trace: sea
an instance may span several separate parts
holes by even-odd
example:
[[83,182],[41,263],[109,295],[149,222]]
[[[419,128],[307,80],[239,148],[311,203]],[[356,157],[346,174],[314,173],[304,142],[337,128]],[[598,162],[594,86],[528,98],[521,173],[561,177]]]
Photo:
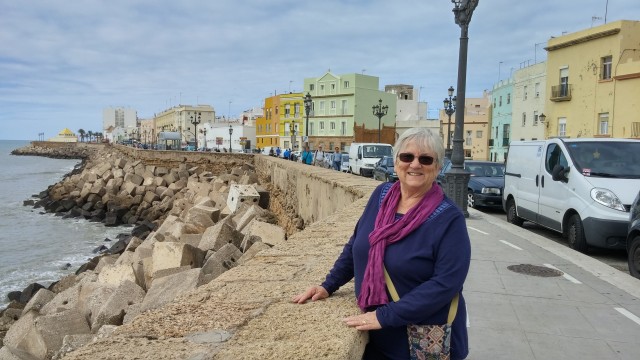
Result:
[[71,274],[90,258],[97,255],[92,251],[101,245],[109,246],[115,242],[118,234],[130,232],[131,228],[123,227],[105,227],[102,223],[90,222],[83,219],[67,219],[44,212],[43,208],[36,209],[31,206],[23,206],[23,201],[30,199],[62,179],[79,164],[80,160],[53,159],[36,156],[22,156],[10,155],[11,151],[28,145],[30,141],[0,140],[0,309],[4,308],[9,302],[7,295],[10,291],[22,290],[30,284],[36,282],[46,286],[66,275]]

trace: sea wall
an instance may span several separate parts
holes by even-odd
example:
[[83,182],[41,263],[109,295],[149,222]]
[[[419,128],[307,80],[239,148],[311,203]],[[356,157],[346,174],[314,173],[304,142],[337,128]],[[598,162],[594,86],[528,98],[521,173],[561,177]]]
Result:
[[225,272],[213,280],[179,296],[172,302],[140,314],[104,337],[95,337],[91,343],[65,355],[63,359],[131,359],[142,358],[169,359],[299,359],[303,358],[360,359],[367,336],[344,326],[339,319],[359,312],[354,300],[352,282],[346,285],[329,299],[303,305],[291,304],[291,297],[312,284],[320,283],[348,240],[371,192],[379,183],[372,180],[275,158],[258,155],[212,153],[159,152],[114,147],[122,154],[151,165],[173,167],[169,164],[198,164],[212,168],[244,164],[251,160],[262,185],[269,188],[269,210],[278,215],[278,222],[286,231],[286,241],[260,251],[248,261]]

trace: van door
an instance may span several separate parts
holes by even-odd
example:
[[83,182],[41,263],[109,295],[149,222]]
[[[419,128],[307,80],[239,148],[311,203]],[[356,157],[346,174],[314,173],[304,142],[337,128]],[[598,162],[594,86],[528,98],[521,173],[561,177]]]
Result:
[[539,212],[538,223],[544,226],[558,231],[562,231],[562,219],[564,215],[564,210],[569,189],[565,182],[552,180],[552,170],[556,165],[560,165],[566,168],[568,167],[567,155],[558,143],[548,143],[545,153],[545,158],[539,173]]

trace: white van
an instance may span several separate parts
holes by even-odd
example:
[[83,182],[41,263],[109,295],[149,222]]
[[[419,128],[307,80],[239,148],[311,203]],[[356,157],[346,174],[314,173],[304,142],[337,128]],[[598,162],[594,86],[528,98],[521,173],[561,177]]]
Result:
[[624,249],[629,219],[629,208],[640,187],[640,141],[628,139],[581,138],[575,139],[553,138],[545,141],[515,141],[510,144],[506,162],[503,204],[509,222],[521,226],[524,220],[530,221],[559,232],[568,238],[571,248],[585,253],[589,246],[607,248]]
[[384,156],[393,156],[393,148],[391,145],[382,143],[352,143],[349,148],[349,172],[363,176],[371,177],[376,163]]

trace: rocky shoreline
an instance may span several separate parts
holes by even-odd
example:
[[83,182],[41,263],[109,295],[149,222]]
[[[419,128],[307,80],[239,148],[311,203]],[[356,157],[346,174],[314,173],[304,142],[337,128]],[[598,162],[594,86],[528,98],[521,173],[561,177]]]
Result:
[[113,226],[129,224],[134,226],[130,234],[124,234],[110,247],[80,267],[77,271],[46,288],[39,284],[31,284],[22,291],[11,294],[9,306],[0,312],[0,359],[60,359],[67,352],[104,336],[119,326],[132,321],[137,314],[163,306],[181,294],[208,283],[229,269],[250,259],[258,252],[286,240],[285,230],[278,226],[275,214],[269,211],[269,193],[260,183],[252,164],[247,162],[224,173],[215,174],[201,166],[189,166],[184,163],[174,168],[146,164],[126,156],[110,146],[48,148],[32,146],[12,151],[16,155],[34,155],[61,158],[80,158],[84,161],[61,181],[39,194],[37,199],[25,201],[25,206],[32,206],[67,217],[79,217]]

